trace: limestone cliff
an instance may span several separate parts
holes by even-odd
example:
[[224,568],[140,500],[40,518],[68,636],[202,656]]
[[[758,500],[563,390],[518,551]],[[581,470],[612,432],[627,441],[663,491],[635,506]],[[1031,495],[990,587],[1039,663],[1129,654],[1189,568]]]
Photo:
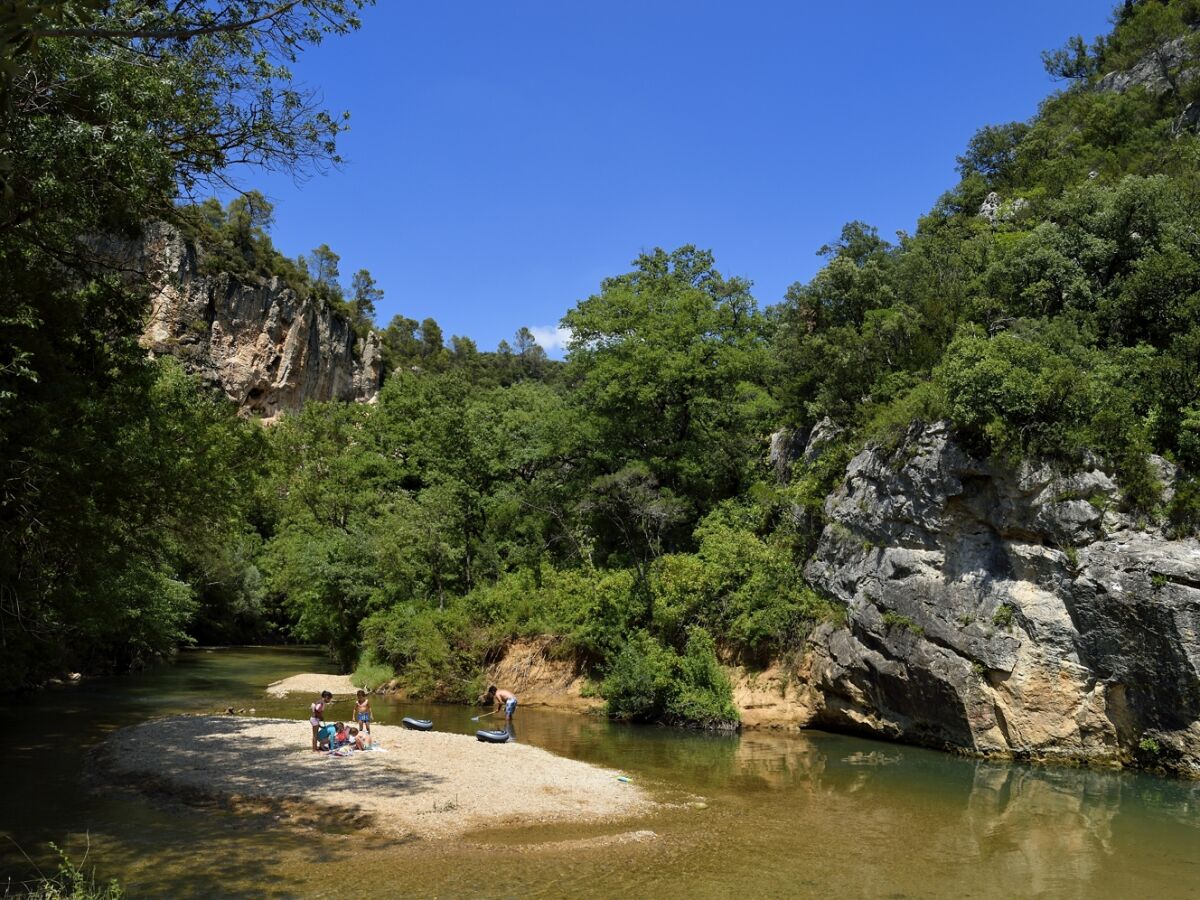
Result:
[[[813,633],[802,672],[809,726],[853,730],[940,747],[1007,756],[1142,765],[1200,776],[1200,541],[1174,540],[1118,511],[1116,483],[1098,462],[1069,476],[1032,464],[1015,470],[971,456],[956,441],[948,425],[914,426],[895,452],[866,449],[849,464],[844,484],[826,501],[829,522],[805,574],[813,585],[849,607],[845,627],[823,626]],[[1169,486],[1171,468],[1159,460],[1161,474]]]
[[140,241],[123,250],[129,262],[153,284],[150,313],[141,341],[152,354],[169,353],[181,359],[190,371],[219,386],[244,412],[270,421],[285,411],[296,411],[308,400],[373,401],[381,387],[383,372],[379,338],[374,332],[361,342],[347,322],[311,299],[302,298],[279,279],[246,282],[226,273],[202,274],[203,250],[166,225],[149,225]]

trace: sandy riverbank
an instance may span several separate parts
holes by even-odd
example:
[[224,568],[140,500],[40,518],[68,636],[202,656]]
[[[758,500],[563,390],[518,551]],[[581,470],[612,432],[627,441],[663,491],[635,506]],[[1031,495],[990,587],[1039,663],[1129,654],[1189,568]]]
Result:
[[305,673],[289,677],[273,683],[267,686],[266,692],[275,697],[283,697],[296,693],[312,694],[314,699],[325,689],[337,696],[354,696],[357,689],[352,683],[349,675],[330,675]]
[[184,796],[199,796],[231,801],[270,801],[284,812],[324,810],[341,821],[391,836],[433,838],[446,837],[489,826],[558,822],[587,823],[626,819],[649,813],[657,806],[638,785],[617,781],[617,773],[521,744],[489,745],[463,734],[410,732],[398,727],[376,725],[372,731],[386,752],[365,752],[341,759],[310,751],[311,730],[305,721],[217,716],[182,716],[155,720],[116,732],[110,739],[103,759],[108,771],[125,781]]

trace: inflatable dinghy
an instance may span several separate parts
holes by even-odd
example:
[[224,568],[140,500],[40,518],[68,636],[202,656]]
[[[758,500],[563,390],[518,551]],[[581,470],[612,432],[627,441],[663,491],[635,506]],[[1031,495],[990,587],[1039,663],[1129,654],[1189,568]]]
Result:
[[429,731],[433,728],[433,721],[426,719],[417,719],[409,717],[402,718],[402,723],[405,728],[410,730]]
[[510,733],[506,730],[502,731],[498,730],[480,730],[476,732],[477,741],[491,743],[504,743],[510,741]]

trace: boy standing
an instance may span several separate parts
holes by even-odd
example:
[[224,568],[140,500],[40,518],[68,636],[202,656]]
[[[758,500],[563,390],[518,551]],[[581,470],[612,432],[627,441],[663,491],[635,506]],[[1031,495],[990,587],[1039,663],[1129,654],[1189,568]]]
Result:
[[370,729],[371,715],[370,702],[364,690],[357,690],[356,701],[354,711],[356,721],[359,723],[358,728],[369,733]]

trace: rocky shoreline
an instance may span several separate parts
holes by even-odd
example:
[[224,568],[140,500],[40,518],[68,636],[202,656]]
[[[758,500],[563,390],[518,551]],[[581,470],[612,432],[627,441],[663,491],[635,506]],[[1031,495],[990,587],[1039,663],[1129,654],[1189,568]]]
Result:
[[[819,627],[810,639],[802,676],[814,712],[807,726],[853,732],[980,755],[1109,766],[1129,766],[1200,778],[1200,541],[1174,538],[1122,511],[1116,480],[1097,460],[1069,473],[1030,463],[1014,469],[974,457],[957,443],[948,424],[914,425],[896,450],[866,449],[849,464],[845,481],[825,503],[829,523],[805,574],[813,586],[847,606],[846,625]],[[1167,497],[1172,488],[1171,464],[1155,459]]]

